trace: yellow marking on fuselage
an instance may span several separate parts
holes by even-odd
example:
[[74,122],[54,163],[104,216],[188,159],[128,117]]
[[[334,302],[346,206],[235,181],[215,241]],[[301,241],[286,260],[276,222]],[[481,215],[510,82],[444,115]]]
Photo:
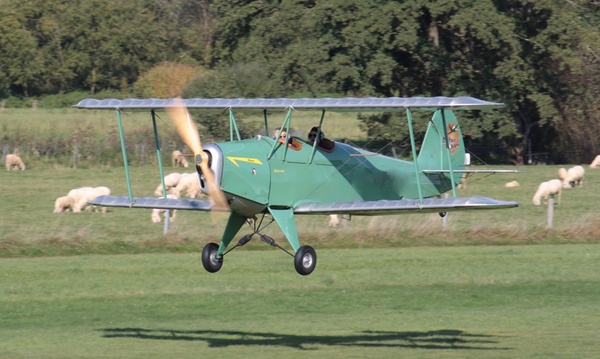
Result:
[[230,156],[226,157],[235,165],[238,167],[239,167],[238,162],[237,164],[238,161],[243,162],[251,163],[253,164],[262,165],[262,163],[259,159],[255,158],[237,157],[228,157]]

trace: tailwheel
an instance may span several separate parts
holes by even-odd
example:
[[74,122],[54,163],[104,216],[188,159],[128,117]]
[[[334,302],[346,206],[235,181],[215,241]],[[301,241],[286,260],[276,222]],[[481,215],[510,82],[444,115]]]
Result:
[[295,268],[297,272],[301,275],[308,275],[312,273],[315,268],[317,260],[316,252],[312,247],[308,246],[301,246],[295,254],[294,259]]
[[202,263],[205,269],[209,272],[214,273],[220,270],[222,266],[223,262],[223,258],[217,258],[217,254],[219,246],[214,243],[209,243],[203,248],[202,255]]

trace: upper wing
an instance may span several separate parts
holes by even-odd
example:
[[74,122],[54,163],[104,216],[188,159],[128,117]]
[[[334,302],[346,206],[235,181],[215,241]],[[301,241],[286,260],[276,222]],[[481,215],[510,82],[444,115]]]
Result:
[[430,198],[424,199],[422,204],[416,199],[365,201],[321,203],[317,202],[305,202],[295,207],[294,214],[340,214],[363,215],[382,215],[395,214],[412,211],[421,212],[441,212],[461,210],[486,209],[493,209],[517,207],[520,202],[497,200],[485,197],[477,196],[465,198]]
[[[471,97],[421,97],[401,98],[397,97],[381,98],[370,97],[366,98],[350,98],[266,98],[246,99],[242,98],[232,99],[215,98],[209,99],[201,98],[183,99],[185,106],[189,109],[285,109],[291,108],[306,111],[311,110],[341,112],[398,112],[407,108],[429,110],[434,110],[440,108],[463,109],[487,109],[501,107],[505,104],[485,101]],[[174,99],[127,99],[123,100],[113,99],[98,100],[94,99],[84,99],[73,107],[83,109],[123,109],[146,110],[162,109],[173,106]]]
[[134,197],[132,201],[126,196],[100,196],[89,202],[87,204],[109,207],[141,208],[158,209],[169,209],[190,210],[207,211],[211,210],[214,204],[211,200],[180,199],[145,197]]

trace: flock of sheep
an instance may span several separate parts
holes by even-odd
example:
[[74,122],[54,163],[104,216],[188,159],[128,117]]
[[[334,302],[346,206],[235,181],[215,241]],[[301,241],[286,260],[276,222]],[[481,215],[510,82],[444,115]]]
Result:
[[[558,170],[557,178],[540,183],[537,190],[534,195],[532,201],[534,205],[541,205],[543,199],[546,203],[550,196],[557,198],[557,204],[560,203],[562,188],[572,188],[581,187],[583,184],[583,178],[585,174],[585,170],[580,164],[568,169],[562,168]],[[589,167],[592,168],[596,168],[600,163],[600,154]]]
[[[54,213],[69,212],[82,212],[82,210],[96,210],[95,206],[88,206],[87,203],[99,196],[104,195],[110,195],[111,191],[108,187],[103,186],[101,187],[84,187],[72,189],[64,196],[59,197],[55,200]],[[196,198],[203,195],[199,185],[198,178],[196,173],[174,173],[169,174],[164,177],[165,189],[166,189],[168,198],[179,198],[183,197],[190,198]],[[172,163],[174,167],[182,166],[187,168],[189,165],[183,154],[179,151],[173,151],[172,156]],[[157,223],[161,222],[160,214],[166,211],[159,209],[153,209],[151,216],[152,222]],[[154,194],[160,198],[163,198],[163,186],[161,182],[155,189]],[[175,218],[175,211],[171,211],[171,219]],[[106,213],[106,206],[101,211]]]

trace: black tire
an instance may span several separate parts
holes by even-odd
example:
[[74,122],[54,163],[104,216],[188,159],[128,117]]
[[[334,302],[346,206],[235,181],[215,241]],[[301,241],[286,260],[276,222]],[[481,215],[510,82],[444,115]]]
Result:
[[312,247],[308,246],[303,246],[298,249],[295,255],[294,259],[294,263],[296,271],[301,275],[307,275],[311,274],[314,270],[316,266],[317,260],[316,252]]
[[218,272],[221,268],[223,264],[223,258],[217,259],[216,257],[219,246],[214,243],[209,243],[203,248],[202,255],[202,263],[206,271],[213,273]]

